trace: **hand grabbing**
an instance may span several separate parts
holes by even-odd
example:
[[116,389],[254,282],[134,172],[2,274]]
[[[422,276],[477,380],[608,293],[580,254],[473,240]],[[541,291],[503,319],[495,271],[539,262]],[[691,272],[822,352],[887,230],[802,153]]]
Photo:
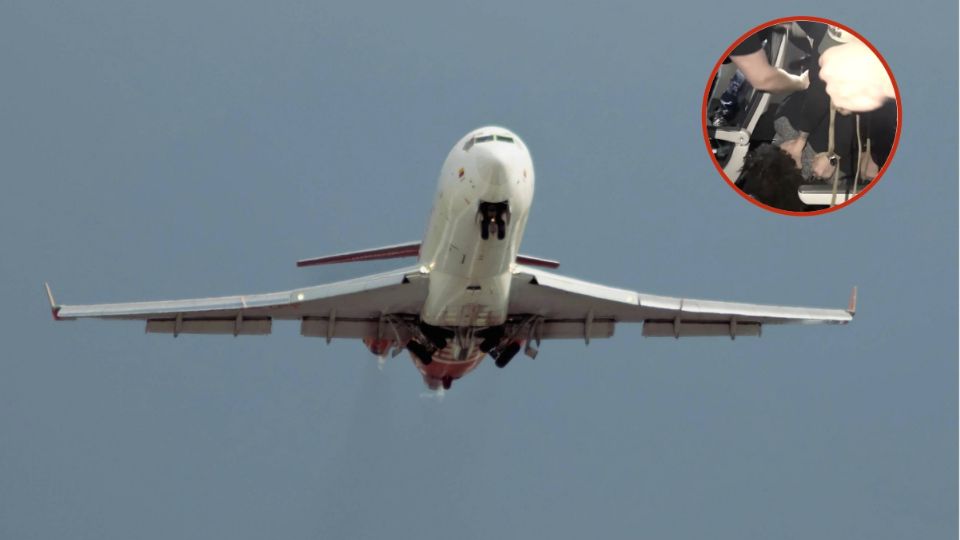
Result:
[[820,77],[826,84],[826,91],[837,108],[844,111],[863,112],[874,110],[880,107],[886,99],[895,97],[892,81],[881,61],[871,49],[861,42],[857,41],[828,48],[820,58]]
[[836,169],[836,165],[830,160],[830,154],[826,152],[821,152],[816,155],[812,164],[812,172],[815,177],[822,178],[828,178],[832,177]]

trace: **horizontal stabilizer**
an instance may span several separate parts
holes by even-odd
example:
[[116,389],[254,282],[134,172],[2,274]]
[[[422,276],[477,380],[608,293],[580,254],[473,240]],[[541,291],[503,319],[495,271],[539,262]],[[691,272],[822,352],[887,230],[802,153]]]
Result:
[[412,242],[410,243],[400,244],[371,249],[343,253],[327,256],[301,260],[296,263],[298,267],[363,261],[388,259],[410,257],[415,257],[419,255],[420,242]]
[[548,268],[559,268],[560,263],[557,261],[520,254],[516,257],[516,262],[520,264],[532,266],[536,266]]
[[[297,267],[365,261],[412,257],[418,256],[421,242],[411,242],[410,243],[400,244],[364,250],[342,253],[297,261]],[[559,261],[519,254],[515,261],[520,264],[549,268],[559,268]]]

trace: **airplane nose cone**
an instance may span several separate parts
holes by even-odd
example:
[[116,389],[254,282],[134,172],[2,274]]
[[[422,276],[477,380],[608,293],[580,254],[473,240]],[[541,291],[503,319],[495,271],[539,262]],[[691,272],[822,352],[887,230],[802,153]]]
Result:
[[491,148],[484,148],[482,152],[478,152],[478,161],[477,168],[482,178],[486,180],[490,186],[500,187],[504,187],[508,185],[514,173],[509,153],[499,148],[493,147]]

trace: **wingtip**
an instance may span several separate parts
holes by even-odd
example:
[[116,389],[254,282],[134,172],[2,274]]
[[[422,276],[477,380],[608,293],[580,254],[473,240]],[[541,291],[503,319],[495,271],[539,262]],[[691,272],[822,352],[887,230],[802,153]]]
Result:
[[856,314],[857,300],[858,289],[856,285],[852,289],[849,299],[848,304],[846,311],[852,316]]
[[53,319],[58,321],[62,320],[59,316],[60,306],[56,304],[53,294],[48,282],[44,282],[44,285],[50,308]]

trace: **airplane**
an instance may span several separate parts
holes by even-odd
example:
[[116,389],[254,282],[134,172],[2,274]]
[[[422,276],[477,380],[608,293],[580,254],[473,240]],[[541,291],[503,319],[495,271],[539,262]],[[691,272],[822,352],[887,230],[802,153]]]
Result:
[[382,360],[407,350],[429,390],[449,389],[454,381],[475,370],[487,355],[502,369],[522,350],[534,359],[543,339],[582,339],[588,345],[592,339],[611,338],[618,323],[642,323],[643,337],[760,336],[764,324],[847,324],[856,311],[856,286],[852,290],[846,310],[749,304],[659,296],[595,284],[545,270],[558,268],[559,262],[518,253],[534,194],[534,166],[527,146],[516,134],[502,127],[489,126],[476,129],[460,139],[450,151],[442,167],[424,241],[299,260],[298,267],[371,260],[418,257],[415,266],[339,282],[270,293],[207,298],[87,305],[57,305],[48,284],[44,284],[54,320],[90,318],[142,320],[148,333],[262,335],[271,333],[273,320],[299,320],[301,336],[357,339]]

